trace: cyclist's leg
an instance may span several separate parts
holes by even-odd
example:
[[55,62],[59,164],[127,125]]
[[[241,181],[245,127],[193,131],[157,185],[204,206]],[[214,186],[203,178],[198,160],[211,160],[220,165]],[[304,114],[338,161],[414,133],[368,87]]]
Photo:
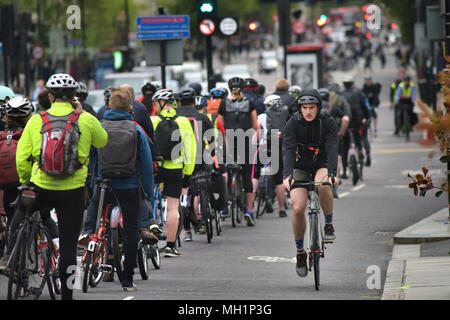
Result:
[[118,199],[123,214],[124,234],[124,254],[125,258],[124,263],[124,267],[122,279],[122,286],[127,287],[131,287],[133,283],[134,268],[136,267],[136,261],[138,241],[138,214],[140,205],[139,200],[138,189],[113,189]]
[[276,194],[278,202],[279,209],[279,213],[280,217],[286,217],[286,211],[285,213],[286,208],[285,203],[285,189],[283,185],[283,168],[282,161],[280,161],[279,166],[277,173],[273,176],[273,180],[274,184],[276,187]]
[[362,143],[365,151],[366,157],[366,165],[368,166],[370,165],[371,153],[371,147],[370,142],[368,136],[368,127],[364,127],[362,130]]
[[3,191],[3,206],[6,216],[8,220],[8,224],[7,227],[9,227],[13,217],[15,209],[10,206],[10,204],[14,202],[19,194],[17,188],[5,188]]
[[340,153],[342,157],[343,176],[342,177],[346,179],[347,177],[348,160],[348,156],[349,152],[351,139],[350,138],[350,134],[349,130],[347,130],[343,138],[340,142]]
[[[324,239],[330,241],[335,240],[335,237],[333,223],[333,194],[331,188],[328,186],[321,186],[318,188],[319,192],[319,201],[325,217],[324,235]],[[328,182],[328,172],[327,168],[321,168],[316,171],[315,177],[315,182]]]
[[61,293],[62,300],[68,300],[72,299],[73,293],[73,288],[68,282],[69,277],[72,278],[76,271],[77,262],[76,258],[77,240],[83,217],[83,203],[85,188],[78,188],[78,189],[63,191],[56,191],[40,189],[38,192],[39,196],[39,201],[46,204],[50,207],[55,207],[58,220],[58,225],[60,237],[60,259],[59,272],[62,286]]
[[163,173],[164,183],[164,189],[163,193],[167,198],[167,246],[171,249],[175,249],[175,244],[178,226],[178,209],[180,200],[179,200],[183,184],[183,178],[182,169],[164,169],[164,175]]
[[98,208],[100,199],[100,189],[97,185],[94,187],[94,191],[93,196],[91,200],[87,209],[87,214],[86,219],[82,233],[82,236],[85,235],[93,234],[95,231],[96,224],[98,212]]

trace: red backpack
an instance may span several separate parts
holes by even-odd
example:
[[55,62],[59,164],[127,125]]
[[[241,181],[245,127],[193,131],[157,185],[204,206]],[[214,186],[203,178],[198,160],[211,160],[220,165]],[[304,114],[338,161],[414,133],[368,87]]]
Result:
[[76,111],[66,116],[53,116],[44,111],[40,113],[43,123],[41,132],[42,138],[39,160],[39,168],[48,175],[54,177],[63,178],[71,176],[82,166],[78,158],[78,144],[80,136],[78,125],[78,119],[81,112]]
[[19,183],[19,178],[16,167],[16,151],[18,142],[22,134],[23,128],[18,130],[14,131],[9,130],[0,132],[0,188],[6,188],[15,187]]

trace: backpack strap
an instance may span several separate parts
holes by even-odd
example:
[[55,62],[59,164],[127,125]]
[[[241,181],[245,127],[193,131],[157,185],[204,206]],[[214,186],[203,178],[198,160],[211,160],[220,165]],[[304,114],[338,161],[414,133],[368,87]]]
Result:
[[9,145],[10,145],[13,137],[13,131],[9,130],[7,131],[6,140],[6,144]]
[[49,116],[48,118],[48,113],[47,111],[43,111],[39,113],[41,117],[43,122],[42,131],[43,132],[50,130],[52,127],[52,125]]

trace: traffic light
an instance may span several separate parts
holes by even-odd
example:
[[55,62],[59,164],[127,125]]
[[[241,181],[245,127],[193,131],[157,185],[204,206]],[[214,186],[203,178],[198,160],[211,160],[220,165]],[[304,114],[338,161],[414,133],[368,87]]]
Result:
[[327,16],[323,14],[322,14],[318,20],[316,22],[317,26],[322,27],[323,27],[327,24],[328,20]]
[[113,52],[114,64],[114,69],[117,70],[121,69],[121,68],[123,64],[123,55],[121,51],[115,51]]
[[198,16],[199,20],[201,20],[207,18],[215,18],[217,10],[217,1],[215,0],[199,0],[197,4],[198,12]]
[[256,22],[253,22],[249,23],[248,27],[250,31],[256,31],[256,30],[258,26]]

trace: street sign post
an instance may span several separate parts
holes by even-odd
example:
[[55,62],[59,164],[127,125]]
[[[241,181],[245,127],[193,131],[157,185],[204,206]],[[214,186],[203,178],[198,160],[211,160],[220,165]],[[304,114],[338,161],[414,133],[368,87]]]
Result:
[[[145,17],[137,17],[137,27],[136,40],[153,40],[159,42],[159,59],[161,67],[161,81],[164,88],[166,87],[166,76],[165,67],[168,61],[175,60],[167,56],[166,42],[169,40],[178,40],[173,43],[177,48],[181,48],[181,57],[182,55],[182,46],[181,39],[190,38],[189,15],[175,16],[159,15],[161,16]],[[147,61],[150,65],[155,61],[149,61],[149,55],[147,54]],[[149,46],[146,45],[147,53]],[[155,46],[150,46],[155,50]]]
[[228,17],[224,17],[226,18],[222,18],[219,24],[219,28],[222,34],[226,36],[231,36],[237,33],[239,25],[238,24],[237,20],[234,18]]
[[186,15],[182,16],[165,16],[144,17],[137,17],[137,29],[136,40],[158,40],[181,39],[188,38],[190,37],[189,16]]
[[210,19],[203,19],[199,24],[199,29],[202,34],[206,36],[208,36],[212,35],[215,31],[216,27],[214,21]]

